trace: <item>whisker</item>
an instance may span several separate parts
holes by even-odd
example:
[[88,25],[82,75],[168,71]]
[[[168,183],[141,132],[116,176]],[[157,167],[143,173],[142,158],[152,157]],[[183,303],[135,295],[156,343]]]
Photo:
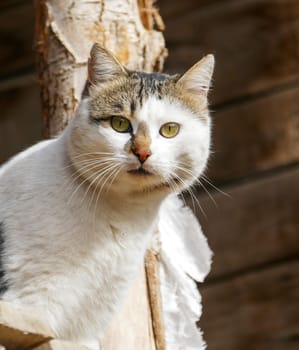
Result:
[[109,191],[111,187],[111,186],[120,172],[124,167],[124,165],[120,165],[119,169],[115,172],[115,174],[111,180],[106,190],[106,192],[110,192]]
[[212,195],[208,190],[204,184],[199,180],[201,179],[198,179],[198,181],[200,185],[204,190],[205,192],[208,196],[215,206],[217,209],[218,207],[218,205],[216,201]]
[[231,195],[230,195],[227,193],[223,191],[216,186],[212,183],[209,180],[206,176],[202,174],[201,177],[206,183],[207,183],[214,189],[218,192],[222,194],[227,197],[232,198]]
[[[79,169],[74,172],[75,173],[70,176],[74,178],[72,180],[69,184],[69,186],[72,186],[78,179],[79,178],[83,176],[90,171],[91,171],[103,165],[109,164],[109,162],[107,160],[106,162],[100,163],[96,162],[92,162],[89,164],[85,165]],[[85,171],[82,171],[83,170]]]
[[[200,203],[200,202],[194,193],[192,189],[193,188],[187,188],[187,190],[191,197],[192,198],[195,200],[197,205],[200,209],[200,210],[204,216],[206,219],[207,217],[207,216],[201,204]],[[192,208],[195,209],[195,207]]]
[[[92,179],[95,175],[93,172],[92,174],[84,179],[85,180],[81,182],[73,192],[72,195],[71,195],[68,203],[70,204],[73,197],[82,186],[83,184]],[[101,164],[97,164],[88,169],[84,172],[78,175],[74,181],[73,179],[73,182],[80,177],[85,173],[92,170],[99,168],[103,165]],[[110,166],[108,165],[103,169],[105,169]]]
[[198,199],[194,193],[192,189],[181,177],[173,172],[172,171],[172,176],[175,177],[184,187],[186,192],[187,191],[189,193],[192,203],[193,208],[195,211],[195,201],[198,207],[201,211],[205,217],[206,218],[207,218],[206,214]]
[[85,159],[73,162],[73,163],[66,166],[61,169],[66,169],[68,168],[77,166],[83,164],[91,162],[99,162],[112,160],[110,161],[119,160],[123,159],[123,157],[113,156],[115,157],[103,157],[91,159]]
[[[115,169],[115,168],[109,170],[112,172],[109,174],[108,175],[104,182],[102,183],[97,195],[95,204],[94,213],[94,228],[96,225],[96,214],[98,202],[103,189],[108,180],[111,176],[111,175]],[[100,183],[99,181],[94,191],[94,194],[96,190],[97,191],[98,186]],[[117,166],[120,166],[118,163]]]
[[[94,183],[98,181],[101,177],[105,176],[106,173],[110,171],[110,169],[115,168],[118,164],[110,164],[105,167],[101,169],[100,170],[99,174],[95,176],[95,177],[90,183],[83,197],[82,202],[83,202],[90,189]],[[91,201],[92,203],[92,199],[91,197]]]
[[79,189],[85,182],[90,180],[95,175],[93,174],[90,175],[81,182],[79,184],[76,188],[72,193],[69,198],[67,204],[70,205],[75,194]]
[[178,195],[181,194],[181,190],[174,180],[173,178],[169,178],[168,180],[167,178],[167,183],[169,183],[170,184],[173,191],[174,192]]
[[[173,184],[175,185],[176,191],[181,197],[183,201],[185,206],[187,206],[186,200],[185,199],[184,194],[177,184],[174,180],[175,179],[172,179]],[[188,187],[183,181],[176,173],[172,171],[171,174],[172,178],[175,178],[185,187]]]
[[176,183],[172,178],[168,178],[166,181],[169,185],[173,192],[180,196],[184,204],[184,206],[188,206],[187,205],[184,195],[181,191],[181,190]]
[[75,156],[72,156],[72,159],[76,159],[84,156],[85,157],[91,155],[109,155],[111,156],[115,154],[112,152],[102,152],[96,151],[98,152],[92,152],[82,153]]
[[[115,166],[112,170],[111,168],[111,172],[104,181],[101,185],[99,192],[99,194],[101,194],[104,188],[104,187],[110,178],[112,175],[113,177],[113,175],[115,168]],[[119,166],[119,164],[116,165]]]
[[186,173],[191,176],[194,181],[197,181],[198,179],[198,177],[190,170],[180,166],[175,166],[176,169],[184,171]]
[[186,200],[183,193],[181,193],[181,191],[177,184],[176,184],[174,180],[170,180],[169,182],[174,193],[175,193],[180,196],[180,197],[182,200],[184,204],[184,206],[187,206]]
[[[197,176],[195,176],[191,170],[185,168],[180,166],[174,165],[176,169],[180,170],[191,176],[194,181],[199,183],[207,194],[216,207],[218,207],[218,206],[215,200],[212,196],[208,190],[200,180]],[[193,207],[194,209],[194,206]]]
[[94,196],[97,191],[98,185],[100,184],[100,180],[108,173],[108,178],[110,175],[109,173],[113,171],[113,170],[119,166],[119,164],[113,164],[108,167],[105,168],[104,171],[97,175],[98,176],[94,179],[93,183],[97,182],[97,183],[94,188],[94,190],[91,197],[89,205],[89,209],[90,208],[93,201]]

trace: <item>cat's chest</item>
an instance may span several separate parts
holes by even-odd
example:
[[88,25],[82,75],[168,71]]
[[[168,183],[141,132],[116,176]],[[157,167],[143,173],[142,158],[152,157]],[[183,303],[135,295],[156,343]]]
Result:
[[[135,265],[142,261],[145,251],[149,245],[153,230],[154,224],[154,220],[144,219],[143,218],[135,219],[129,215],[126,217],[121,217],[121,215],[102,212],[95,222],[92,220],[86,220],[77,234],[78,239],[77,244],[78,253],[77,268],[89,270],[84,275],[104,276],[111,279],[122,273],[126,274],[131,272],[132,266],[135,270]],[[84,228],[86,233],[81,235]]]
[[[146,207],[141,206],[133,208],[120,203],[118,208],[104,205],[100,205],[96,217],[94,212],[81,208],[80,215],[74,211],[72,213],[73,218],[71,226],[68,230],[72,244],[63,250],[67,256],[63,257],[64,263],[68,259],[69,263],[68,271],[73,271],[67,276],[72,280],[76,279],[80,285],[90,286],[84,290],[109,290],[110,286],[121,286],[126,284],[129,279],[136,274],[137,269],[142,265],[145,252],[149,245],[154,228],[157,215],[153,210],[150,214]],[[66,239],[63,243],[67,243]]]
[[[101,240],[95,241],[92,246],[88,246],[81,256],[78,256],[77,264],[70,270],[65,278],[69,279],[68,283],[71,287],[68,293],[73,294],[84,303],[86,310],[88,310],[89,318],[98,319],[99,315],[105,316],[112,307],[116,306],[121,299],[123,299],[129,287],[133,282],[138,274],[138,271],[142,268],[146,249],[150,240],[151,232],[132,232],[129,227],[118,228],[114,226],[109,226],[108,232],[101,232],[102,237]],[[74,286],[79,286],[79,288],[74,288]]]

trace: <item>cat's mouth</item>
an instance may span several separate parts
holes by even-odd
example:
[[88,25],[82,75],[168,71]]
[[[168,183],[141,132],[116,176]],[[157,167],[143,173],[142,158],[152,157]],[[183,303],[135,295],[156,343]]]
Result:
[[128,170],[128,173],[138,175],[145,176],[149,175],[153,175],[152,173],[142,167],[138,167],[140,168]]

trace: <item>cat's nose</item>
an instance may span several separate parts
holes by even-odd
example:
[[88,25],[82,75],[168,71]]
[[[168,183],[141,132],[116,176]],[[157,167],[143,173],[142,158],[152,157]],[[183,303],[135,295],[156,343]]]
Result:
[[143,163],[151,156],[152,152],[148,149],[134,149],[133,152],[139,160],[142,164]]

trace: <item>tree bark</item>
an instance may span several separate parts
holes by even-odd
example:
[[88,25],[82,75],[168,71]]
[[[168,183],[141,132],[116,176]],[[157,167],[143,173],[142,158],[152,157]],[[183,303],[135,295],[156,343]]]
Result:
[[[161,70],[167,53],[163,36],[161,32],[164,28],[164,24],[158,12],[153,5],[154,0],[36,0],[36,38],[37,60],[42,103],[43,119],[43,133],[46,138],[58,135],[67,125],[80,101],[82,91],[86,82],[87,72],[87,61],[92,43],[98,42],[114,53],[118,60],[128,68],[148,71]],[[150,251],[147,256],[146,272],[144,268],[132,289],[124,307],[111,325],[106,338],[102,346],[104,350],[164,350],[165,346],[159,286],[157,253]]]

